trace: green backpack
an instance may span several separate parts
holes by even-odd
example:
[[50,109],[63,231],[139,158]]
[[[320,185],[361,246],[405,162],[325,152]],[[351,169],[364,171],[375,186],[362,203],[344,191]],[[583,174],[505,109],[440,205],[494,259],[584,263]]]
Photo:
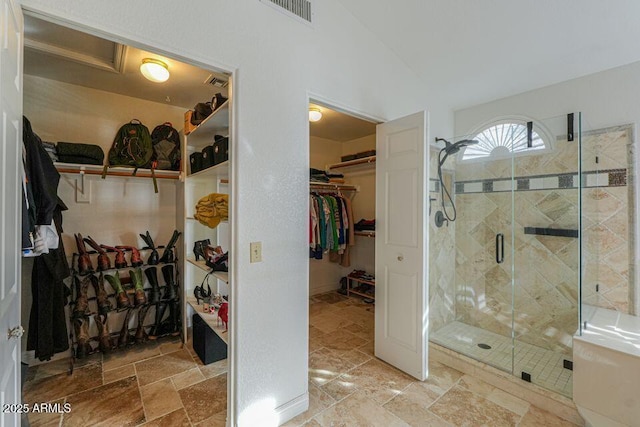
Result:
[[137,119],[133,119],[130,123],[123,125],[115,136],[113,144],[109,152],[108,157],[109,166],[124,166],[137,168],[141,168],[148,164],[154,153],[151,137],[148,128]]

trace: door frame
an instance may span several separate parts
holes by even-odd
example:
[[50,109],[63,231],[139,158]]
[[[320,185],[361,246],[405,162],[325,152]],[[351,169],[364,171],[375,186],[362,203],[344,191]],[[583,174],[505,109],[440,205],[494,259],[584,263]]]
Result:
[[[335,100],[311,91],[307,91],[306,105],[307,109],[310,103],[318,104],[339,112],[377,124],[385,123],[392,120],[381,117],[363,110],[359,110]],[[429,229],[428,224],[425,224],[424,252],[427,263],[425,264],[424,275],[427,279],[425,283],[427,284],[426,295],[425,294],[427,310],[425,314],[428,323],[429,301],[429,283],[428,279],[429,275],[428,264],[428,260],[430,255],[429,248]],[[426,137],[427,143],[424,147],[426,159],[424,166],[424,172],[428,180],[424,184],[428,189],[429,165],[429,161],[428,152],[431,146],[428,144],[429,138],[428,113],[427,111],[427,132]],[[307,287],[306,285],[307,297],[307,341],[309,341],[308,331],[309,321],[309,315],[308,306],[310,281],[309,280],[309,262],[306,266]],[[310,128],[309,121],[306,120],[307,131],[306,134],[306,146],[309,147],[310,141]],[[429,343],[428,336],[428,329],[427,327],[425,342],[427,346],[426,352],[428,353],[428,347]]]
[[[130,33],[118,35],[111,30],[94,25],[83,23],[76,19],[60,15],[58,11],[45,7],[33,7],[20,4],[18,0],[17,6],[21,8],[23,14],[33,16],[46,21],[122,44],[155,53],[198,67],[230,74],[232,96],[230,108],[230,125],[231,129],[230,148],[231,152],[238,152],[237,148],[239,132],[239,105],[238,86],[240,70],[239,66],[209,60],[205,58],[183,55],[169,46],[151,39],[145,39]],[[227,396],[227,425],[236,425],[237,383],[237,362],[239,358],[239,352],[233,343],[237,341],[237,332],[239,305],[238,298],[231,298],[230,307]],[[238,206],[238,155],[233,155],[230,160],[230,218],[237,218]],[[238,253],[238,222],[230,222],[230,253]],[[237,271],[238,267],[237,257],[230,257],[230,272]],[[18,289],[22,291],[22,283]],[[17,206],[18,211],[22,206]]]

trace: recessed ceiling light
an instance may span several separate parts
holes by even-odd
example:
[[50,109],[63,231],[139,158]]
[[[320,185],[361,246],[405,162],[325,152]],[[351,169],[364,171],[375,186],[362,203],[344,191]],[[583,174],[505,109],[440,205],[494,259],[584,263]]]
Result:
[[158,83],[167,81],[170,75],[167,64],[159,60],[155,59],[148,58],[144,58],[140,67],[140,70],[144,77],[153,82],[158,82]]

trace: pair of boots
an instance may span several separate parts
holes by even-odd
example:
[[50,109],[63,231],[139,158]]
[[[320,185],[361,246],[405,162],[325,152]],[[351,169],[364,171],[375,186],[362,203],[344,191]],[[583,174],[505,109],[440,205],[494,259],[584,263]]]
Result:
[[[127,294],[120,280],[119,273],[117,270],[115,275],[106,275],[104,276],[114,290],[116,294],[117,307],[120,309],[129,308],[131,305]],[[147,303],[147,299],[144,290],[144,285],[142,277],[142,271],[139,267],[134,270],[129,270],[129,276],[134,286],[134,305],[137,306],[142,305]]]
[[177,286],[174,279],[174,266],[170,264],[163,266],[161,269],[165,284],[165,290],[164,295],[161,295],[160,287],[158,283],[157,271],[157,267],[150,267],[144,271],[151,287],[149,293],[149,303],[156,303],[162,300],[173,300],[177,299]]
[[89,315],[88,298],[88,288],[90,283],[93,287],[95,292],[98,311],[100,314],[105,315],[111,310],[111,304],[108,299],[107,293],[104,287],[102,274],[99,279],[92,274],[81,280],[76,276],[74,276],[74,281],[76,289],[76,293],[77,297],[75,303],[72,314],[73,319]]
[[134,311],[133,307],[128,309],[119,335],[117,344],[119,348],[125,347],[133,342],[140,343],[147,341],[148,337],[144,328],[144,324],[150,305],[145,305],[140,307],[138,313],[138,322],[134,336],[129,335],[129,324],[131,315]]
[[[89,355],[93,350],[90,344],[89,327],[89,317],[87,316],[73,318],[74,329],[77,342],[75,355],[77,359],[82,359]],[[114,347],[109,333],[106,314],[95,314],[94,318],[98,331],[98,348],[101,352],[106,353],[112,350]]]
[[[174,279],[174,266],[169,264],[162,267],[161,269],[165,284],[165,288],[164,295],[161,296],[161,292],[158,283],[156,267],[151,267],[144,271],[151,286],[149,297],[150,303],[157,303],[156,308],[155,321],[149,335],[152,340],[162,335],[179,333],[180,328],[179,315],[179,306],[177,285]],[[169,307],[169,317],[163,324],[163,318],[165,314],[167,307]]]

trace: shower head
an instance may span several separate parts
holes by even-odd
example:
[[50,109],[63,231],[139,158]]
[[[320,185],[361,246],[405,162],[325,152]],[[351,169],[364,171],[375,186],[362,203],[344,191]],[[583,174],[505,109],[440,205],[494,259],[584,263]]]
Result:
[[436,138],[436,142],[442,141],[445,142],[445,147],[440,151],[443,152],[444,150],[445,155],[440,161],[440,167],[443,164],[448,156],[455,154],[460,151],[461,148],[478,143],[480,141],[474,140],[464,139],[452,144],[444,138]]
[[445,146],[443,150],[444,150],[447,155],[451,155],[456,153],[462,148],[471,145],[476,144],[480,141],[474,140],[464,139],[452,144],[444,138],[436,138],[436,142],[442,141],[445,142]]

